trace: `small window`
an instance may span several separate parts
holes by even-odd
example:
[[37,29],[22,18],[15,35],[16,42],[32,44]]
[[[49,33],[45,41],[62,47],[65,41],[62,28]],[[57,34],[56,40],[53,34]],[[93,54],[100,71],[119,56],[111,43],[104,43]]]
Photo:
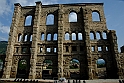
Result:
[[96,35],[96,37],[98,40],[101,39],[100,34],[100,32],[97,32]]
[[23,47],[25,48],[22,48],[22,53],[27,53],[27,48]]
[[49,14],[47,17],[46,21],[46,25],[54,25],[54,15],[53,14]]
[[18,53],[19,47],[16,47],[16,53]]
[[47,36],[47,41],[51,41],[51,35],[50,32]]
[[102,47],[100,46],[98,46],[98,51],[102,51]]
[[93,40],[95,39],[95,36],[93,32],[91,30],[90,35],[90,39]]
[[42,53],[43,49],[44,48],[40,47],[40,53]]
[[65,36],[65,40],[69,40],[70,38],[69,37],[69,33],[66,33]]
[[103,39],[107,39],[106,32],[103,32]]
[[100,21],[99,13],[97,12],[92,12],[92,21]]
[[108,51],[108,46],[106,46],[106,51]]
[[32,16],[27,16],[25,20],[25,26],[31,26],[32,22]]
[[46,50],[48,53],[51,52],[51,48],[49,47],[48,46]]
[[20,33],[18,36],[18,42],[21,42],[22,36]]
[[30,41],[32,41],[32,35],[30,35]]
[[91,49],[93,53],[95,50],[95,46],[92,46]]
[[57,33],[55,33],[53,37],[53,41],[54,39],[56,42],[57,38]]
[[72,33],[72,40],[76,40],[76,33]]
[[26,33],[24,36],[24,41],[26,42],[28,39],[28,35]]
[[69,22],[77,22],[77,14],[75,12],[71,12],[69,15]]
[[76,46],[72,46],[72,51],[77,51],[77,50]]
[[82,33],[78,33],[78,40],[83,40],[83,38]]
[[42,33],[41,36],[41,40],[44,40],[44,33]]
[[57,52],[57,48],[55,46],[54,48],[54,53],[56,53]]
[[66,52],[69,52],[69,49],[67,45],[66,48]]

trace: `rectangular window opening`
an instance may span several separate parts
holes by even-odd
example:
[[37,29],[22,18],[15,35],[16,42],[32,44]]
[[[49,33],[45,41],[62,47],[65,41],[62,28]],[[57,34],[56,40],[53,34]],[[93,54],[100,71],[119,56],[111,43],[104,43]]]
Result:
[[100,46],[98,46],[98,51],[102,51],[102,47]]
[[48,46],[46,50],[49,54],[51,52],[51,48],[49,47]]
[[72,51],[77,51],[76,46],[72,46]]
[[57,52],[57,48],[55,46],[54,48],[54,53],[56,53]]
[[66,52],[69,52],[69,49],[67,45],[66,48]]
[[95,47],[93,45],[91,48],[92,52],[96,51],[95,50]]

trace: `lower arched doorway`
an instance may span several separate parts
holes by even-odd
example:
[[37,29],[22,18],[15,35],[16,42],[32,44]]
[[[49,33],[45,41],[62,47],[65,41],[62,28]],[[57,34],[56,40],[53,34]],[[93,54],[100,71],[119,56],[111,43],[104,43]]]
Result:
[[28,63],[26,59],[20,59],[18,63],[18,66],[16,78],[28,78],[29,74],[29,63],[28,65],[29,61]]
[[3,73],[3,61],[4,60],[0,59],[0,79],[2,77]]
[[73,79],[79,79],[80,77],[80,64],[79,60],[75,59],[72,59],[70,62],[70,78]]
[[50,60],[45,60],[43,61],[42,70],[42,78],[45,79],[52,79],[53,77],[52,68],[53,68],[52,64],[53,66],[53,62]]
[[97,59],[97,69],[98,73],[97,74],[99,79],[106,79],[107,77],[106,67],[106,63],[104,59],[100,58],[101,59]]

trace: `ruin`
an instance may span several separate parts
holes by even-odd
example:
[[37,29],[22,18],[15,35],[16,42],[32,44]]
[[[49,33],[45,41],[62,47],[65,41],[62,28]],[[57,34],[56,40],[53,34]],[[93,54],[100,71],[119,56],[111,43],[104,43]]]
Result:
[[[102,78],[111,79],[124,79],[124,52],[119,54],[118,48],[116,32],[113,30],[108,30],[106,23],[105,15],[104,14],[103,3],[86,3],[64,4],[43,5],[41,2],[36,2],[36,6],[26,6],[22,7],[19,3],[13,4],[15,5],[14,12],[11,25],[10,30],[7,49],[6,54],[6,58],[1,56],[0,55],[0,59],[3,59],[3,64],[4,64],[1,76],[3,78],[20,78],[41,79],[46,77],[49,78],[58,78],[63,77],[71,79],[72,78],[77,79],[98,79]],[[97,59],[101,59],[105,61],[104,68],[98,68]],[[98,19],[93,19],[93,14],[97,15]],[[78,62],[77,63],[73,63],[72,59]],[[73,68],[73,64],[74,65],[76,69]],[[76,15],[73,18],[72,15]]]

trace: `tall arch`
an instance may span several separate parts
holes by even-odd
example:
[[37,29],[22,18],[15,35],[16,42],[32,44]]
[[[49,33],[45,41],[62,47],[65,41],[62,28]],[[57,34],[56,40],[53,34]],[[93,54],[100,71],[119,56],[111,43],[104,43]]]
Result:
[[97,40],[101,39],[101,32],[97,31],[96,34],[96,39],[99,39]]
[[28,35],[26,34],[24,34],[24,40],[25,42],[28,41]]
[[26,16],[25,22],[25,26],[31,26],[32,24],[32,16],[30,15],[28,16]]
[[93,11],[92,14],[92,21],[100,21],[100,15],[98,11]]
[[74,12],[70,12],[69,17],[69,22],[77,22],[77,14]]
[[107,39],[107,32],[104,31],[102,35],[103,39]]
[[29,64],[26,59],[20,59],[18,63],[18,66],[16,78],[28,78],[29,74]]
[[54,25],[54,15],[52,14],[48,14],[46,20],[46,25]]

